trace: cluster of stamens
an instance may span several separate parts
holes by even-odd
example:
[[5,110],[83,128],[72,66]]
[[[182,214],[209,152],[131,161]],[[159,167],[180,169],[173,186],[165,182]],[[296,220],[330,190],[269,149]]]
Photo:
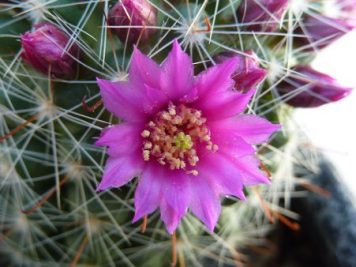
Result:
[[183,169],[192,174],[197,176],[198,172],[194,168],[199,160],[197,153],[197,145],[204,147],[208,150],[214,152],[218,149],[218,146],[211,141],[210,132],[206,126],[206,118],[202,117],[202,112],[181,104],[177,107],[171,103],[166,110],[159,112],[146,126],[141,134],[144,140],[142,154],[145,161],[149,161],[153,156],[162,165],[167,165],[171,170]]

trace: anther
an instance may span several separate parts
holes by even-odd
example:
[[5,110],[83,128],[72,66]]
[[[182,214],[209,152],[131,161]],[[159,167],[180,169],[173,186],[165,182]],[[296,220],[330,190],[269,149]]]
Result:
[[203,140],[206,141],[210,141],[210,136],[206,135],[204,137],[203,135]]
[[196,170],[190,170],[192,171],[187,171],[187,174],[192,174],[193,176],[197,176],[198,175],[198,171]]
[[143,150],[143,157],[145,161],[148,161],[150,158],[150,151],[148,150]]
[[152,147],[152,143],[150,142],[146,142],[144,145],[144,149],[151,149]]
[[168,109],[169,113],[171,116],[175,116],[176,114],[176,109],[174,105],[170,105]]
[[146,130],[144,130],[141,134],[142,137],[149,137],[150,135],[150,131]]
[[169,113],[168,112],[164,112],[162,115],[162,118],[168,121],[171,120],[171,117]]

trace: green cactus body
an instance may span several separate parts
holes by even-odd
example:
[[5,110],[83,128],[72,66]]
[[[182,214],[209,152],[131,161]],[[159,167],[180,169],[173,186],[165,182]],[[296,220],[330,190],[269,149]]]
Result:
[[[0,132],[0,145],[0,266],[169,266],[171,259],[171,243],[157,212],[149,216],[146,232],[141,234],[140,223],[132,224],[134,182],[119,189],[97,193],[95,189],[101,176],[106,158],[105,150],[93,144],[103,128],[118,121],[100,105],[100,97],[96,77],[114,80],[126,80],[134,45],[121,43],[107,24],[109,11],[114,1],[101,1],[37,0],[33,1],[4,1],[0,4]],[[251,103],[248,112],[263,115],[275,122],[287,122],[291,112],[284,104],[275,87],[279,80],[297,63],[309,63],[314,54],[294,47],[293,38],[293,29],[296,17],[290,9],[285,12],[278,30],[274,32],[255,32],[247,30],[236,15],[236,10],[242,1],[190,1],[160,1],[152,0],[151,3],[157,11],[157,32],[145,43],[138,42],[137,46],[156,61],[161,63],[166,56],[174,38],[178,38],[185,50],[193,59],[196,74],[215,63],[214,56],[222,52],[231,52],[244,55],[244,51],[253,50],[260,59],[260,65],[271,71]],[[249,245],[262,244],[266,233],[271,227],[256,191],[273,210],[295,219],[294,214],[288,212],[288,206],[278,207],[282,203],[288,203],[295,184],[292,173],[293,165],[297,156],[293,153],[297,142],[293,128],[288,126],[269,143],[258,147],[259,156],[271,171],[274,179],[272,185],[247,190],[248,201],[243,202],[232,199],[224,201],[220,222],[214,233],[207,232],[201,222],[191,215],[185,217],[177,233],[177,255],[180,266],[235,266],[244,258],[239,251]],[[46,21],[52,23],[68,34],[79,47],[80,53],[74,79],[68,80],[41,74],[21,59],[20,37],[37,23]],[[191,147],[183,137],[181,146]]]

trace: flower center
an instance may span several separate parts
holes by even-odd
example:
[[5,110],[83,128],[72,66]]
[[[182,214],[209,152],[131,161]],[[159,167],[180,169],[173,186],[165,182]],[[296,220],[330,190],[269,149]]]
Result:
[[162,165],[166,165],[172,170],[179,169],[183,169],[192,174],[197,176],[198,172],[194,168],[199,160],[197,152],[197,146],[199,145],[210,151],[214,152],[218,150],[218,146],[211,142],[210,132],[206,126],[206,119],[199,110],[187,107],[183,104],[176,106],[170,103],[167,110],[158,112],[155,116],[146,126],[141,134],[143,138],[143,145],[142,154],[145,161],[149,161],[153,157]]

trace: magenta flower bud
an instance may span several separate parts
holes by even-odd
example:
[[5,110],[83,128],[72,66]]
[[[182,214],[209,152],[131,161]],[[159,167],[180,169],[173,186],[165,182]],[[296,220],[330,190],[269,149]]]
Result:
[[[127,42],[131,44],[135,43],[139,40],[144,41],[148,40],[156,31],[156,29],[150,28],[148,27],[157,25],[156,12],[155,8],[146,0],[122,0],[117,3],[111,10],[109,16],[109,22],[110,26],[114,26],[113,30],[117,35],[122,42],[125,43],[127,38]],[[120,26],[124,26],[121,29]]]
[[246,51],[247,56],[240,55],[230,52],[224,52],[218,55],[214,58],[217,63],[221,63],[233,57],[238,57],[238,62],[237,67],[235,71],[232,76],[232,77],[235,82],[235,86],[234,86],[236,90],[245,93],[254,88],[266,77],[267,71],[259,67],[258,56],[252,51]]
[[306,35],[306,37],[302,38],[297,38],[297,41],[301,42],[301,44],[308,46],[307,50],[310,50],[314,48],[321,49],[329,45],[335,41],[343,36],[355,27],[344,20],[332,18],[320,15],[313,17],[308,15],[303,19],[302,26],[295,31],[298,33]]
[[237,15],[240,22],[245,23],[249,30],[260,31],[274,31],[277,29],[279,22],[283,15],[288,5],[288,0],[242,0],[242,1],[237,11]]
[[352,89],[339,85],[335,79],[327,75],[317,71],[308,66],[298,66],[293,69],[293,73],[288,76],[278,87],[278,92],[283,96],[285,101],[290,105],[294,107],[300,107],[307,108],[318,107],[325,104],[335,102],[345,97],[351,93]]
[[335,0],[331,1],[324,1],[323,4],[323,14],[346,21],[352,25],[356,26],[356,0]]
[[52,76],[60,78],[70,78],[76,75],[77,60],[76,60],[79,56],[79,47],[74,43],[65,51],[67,45],[70,40],[69,36],[66,34],[55,25],[48,23],[40,23],[35,26],[35,30],[31,32],[28,32],[21,36],[21,42],[23,50],[21,56],[27,63],[31,65],[37,70],[47,75],[50,70]]

